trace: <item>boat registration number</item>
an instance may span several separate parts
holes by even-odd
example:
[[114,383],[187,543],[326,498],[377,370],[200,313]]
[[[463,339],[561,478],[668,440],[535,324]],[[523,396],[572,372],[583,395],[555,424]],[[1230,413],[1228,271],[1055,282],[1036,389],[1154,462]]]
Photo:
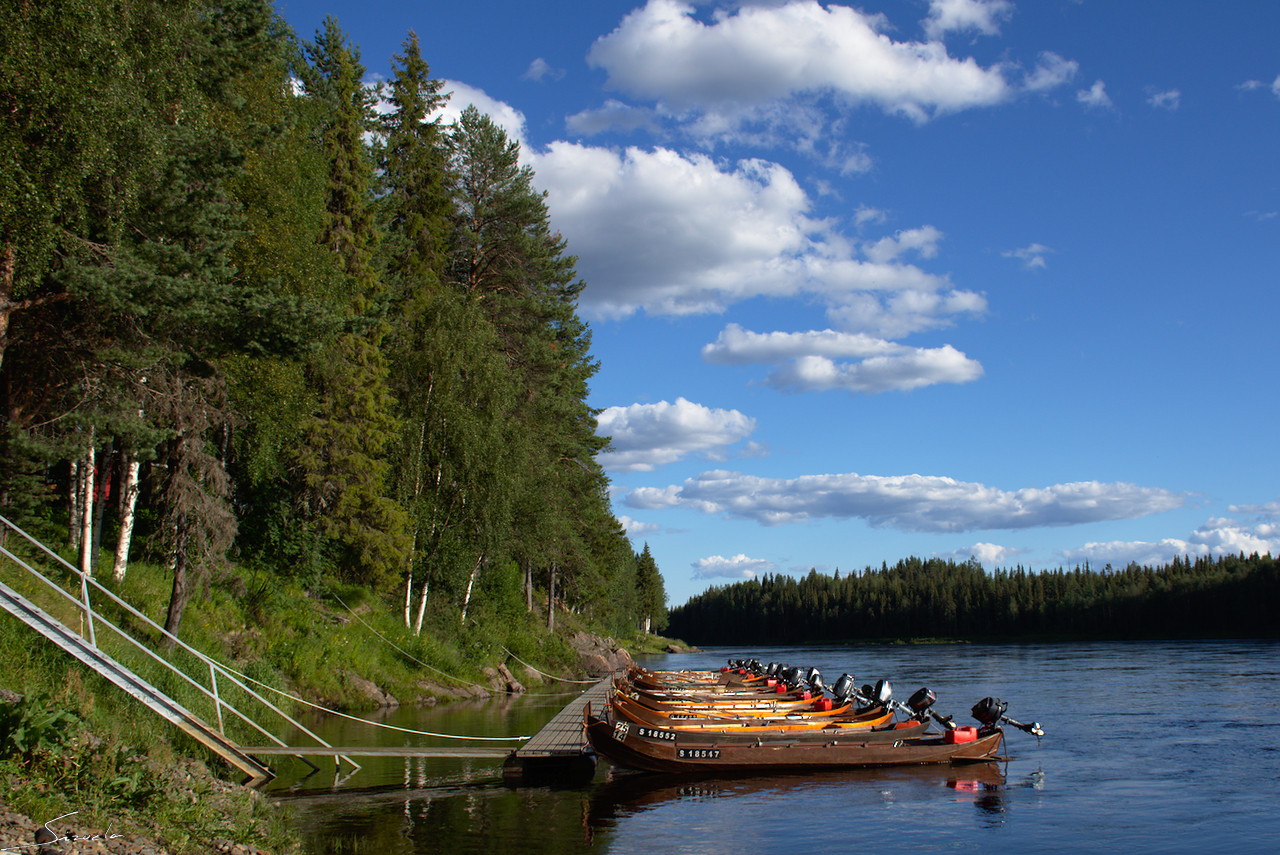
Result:
[[637,728],[637,732],[640,737],[659,740],[675,741],[677,737],[674,732],[658,730],[641,726]]
[[720,749],[677,749],[677,758],[682,759],[718,759],[720,756]]

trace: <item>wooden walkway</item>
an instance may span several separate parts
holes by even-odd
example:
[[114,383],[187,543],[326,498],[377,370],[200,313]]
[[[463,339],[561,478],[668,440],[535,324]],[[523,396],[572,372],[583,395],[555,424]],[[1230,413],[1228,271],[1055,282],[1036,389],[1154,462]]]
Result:
[[514,753],[520,758],[543,758],[582,754],[586,749],[585,733],[583,727],[583,708],[589,701],[597,711],[605,704],[612,682],[612,678],[606,678],[595,684],[568,704],[522,747]]
[[254,746],[240,749],[247,755],[264,757],[284,755],[324,757],[349,757],[478,758],[504,759],[504,781],[516,785],[533,781],[557,780],[567,775],[575,777],[594,773],[594,756],[587,747],[583,726],[583,708],[589,701],[596,710],[606,703],[612,680],[604,678],[571,701],[520,748],[493,746],[316,746],[308,747],[286,746]]
[[604,678],[570,702],[521,748],[511,754],[503,764],[504,782],[512,786],[548,784],[586,784],[595,774],[595,756],[586,743],[583,721],[583,709],[588,702],[597,710],[605,703],[611,689],[612,678]]

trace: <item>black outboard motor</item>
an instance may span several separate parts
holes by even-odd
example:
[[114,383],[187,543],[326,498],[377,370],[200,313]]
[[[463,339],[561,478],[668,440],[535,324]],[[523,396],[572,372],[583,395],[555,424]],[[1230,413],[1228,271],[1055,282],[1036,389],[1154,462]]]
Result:
[[923,719],[928,710],[933,706],[937,699],[935,693],[926,687],[922,687],[909,698],[907,702],[907,706],[915,718]]
[[971,708],[971,715],[982,724],[984,729],[989,729],[999,723],[1007,710],[1008,704],[993,697],[985,697]]
[[832,695],[845,703],[852,701],[858,693],[854,677],[847,673],[843,673],[831,689]]
[[1004,723],[1030,734],[1035,735],[1038,739],[1045,734],[1039,722],[1033,722],[1025,724],[1009,717],[1005,714],[1009,704],[993,697],[987,697],[975,704],[971,711],[972,716],[981,723],[985,732],[994,728],[998,723]]
[[776,675],[780,667],[777,662],[769,662],[764,672],[767,676],[772,677]]

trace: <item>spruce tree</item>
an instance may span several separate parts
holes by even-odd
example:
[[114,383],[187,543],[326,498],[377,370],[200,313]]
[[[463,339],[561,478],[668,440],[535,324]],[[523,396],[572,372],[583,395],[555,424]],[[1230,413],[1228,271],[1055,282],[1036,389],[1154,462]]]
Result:
[[404,509],[387,495],[388,450],[397,429],[388,381],[389,372],[381,346],[387,327],[381,314],[382,282],[373,258],[378,239],[372,207],[373,167],[363,136],[373,127],[375,94],[361,82],[364,71],[358,52],[331,16],[306,50],[310,63],[302,80],[307,94],[327,110],[320,141],[327,165],[326,222],[320,241],[339,261],[338,299],[346,311],[348,326],[313,362],[310,375],[318,393],[318,407],[306,421],[300,459],[306,486],[307,510],[343,550],[342,569],[353,580],[377,585],[387,581],[403,565],[408,546]]

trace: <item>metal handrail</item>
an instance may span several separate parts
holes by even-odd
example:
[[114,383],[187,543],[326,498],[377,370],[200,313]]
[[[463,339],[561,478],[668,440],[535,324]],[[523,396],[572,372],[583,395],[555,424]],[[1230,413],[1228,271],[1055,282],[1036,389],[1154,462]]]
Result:
[[[89,627],[89,644],[97,650],[95,618],[123,639],[184,680],[213,701],[219,726],[218,731],[224,736],[222,713],[224,707],[277,745],[288,748],[287,744],[219,695],[216,674],[220,673],[233,684],[321,746],[329,749],[333,746],[241,681],[236,673],[206,654],[192,647],[168,631],[78,567],[76,567],[5,517],[0,516],[0,533],[6,530],[12,531],[67,570],[80,576],[82,599],[78,599],[7,548],[0,536],[0,554],[6,557],[67,600],[83,612]],[[135,617],[156,630],[164,637],[209,667],[211,688],[207,688],[169,660],[161,656],[91,607],[89,595],[90,587]],[[362,767],[346,756],[335,753],[335,764],[344,759],[357,770]],[[301,755],[297,755],[306,763],[317,768]]]

